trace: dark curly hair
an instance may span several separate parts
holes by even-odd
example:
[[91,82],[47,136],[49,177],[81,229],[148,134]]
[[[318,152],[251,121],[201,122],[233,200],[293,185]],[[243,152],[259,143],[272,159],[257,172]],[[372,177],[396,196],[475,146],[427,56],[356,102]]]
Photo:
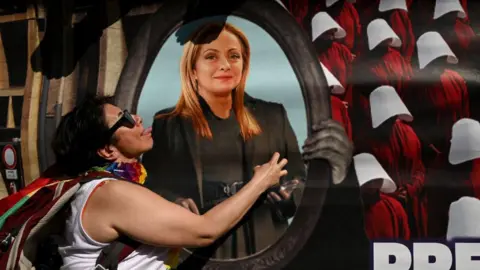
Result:
[[108,162],[97,154],[97,150],[112,142],[107,135],[109,129],[105,119],[104,108],[105,104],[112,104],[112,97],[97,96],[90,94],[85,97],[83,101],[70,112],[63,116],[53,138],[52,145],[56,160],[56,164],[61,173],[71,176],[75,176],[86,171],[92,167],[102,165]]

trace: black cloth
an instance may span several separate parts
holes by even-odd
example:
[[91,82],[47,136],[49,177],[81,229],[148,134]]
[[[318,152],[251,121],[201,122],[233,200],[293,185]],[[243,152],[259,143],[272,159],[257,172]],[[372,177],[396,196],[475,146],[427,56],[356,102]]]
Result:
[[[142,161],[148,173],[148,177],[145,186],[169,200],[174,201],[179,198],[192,198],[201,209],[205,201],[203,189],[205,180],[204,165],[206,158],[202,158],[201,149],[202,139],[196,136],[191,120],[180,116],[157,118],[152,125],[152,135],[155,143],[152,150],[144,154]],[[245,106],[253,115],[262,129],[262,133],[246,141],[244,145],[244,165],[243,178],[246,182],[252,178],[254,166],[263,164],[269,161],[274,152],[278,152],[290,161],[286,166],[289,174],[280,181],[286,181],[294,179],[305,180],[305,166],[300,153],[296,137],[290,124],[284,107],[280,104],[268,102],[245,95],[244,102]],[[247,214],[241,225],[253,215],[255,238],[255,249],[259,251],[274,243],[284,232],[288,226],[286,217],[280,218],[276,217],[276,208],[266,202],[265,197],[261,197],[252,211]],[[215,164],[221,170],[225,170],[225,159],[223,155],[205,162]],[[168,108],[157,113],[157,115],[171,112],[174,108]],[[200,98],[203,110],[208,112],[208,105]],[[239,256],[245,255],[241,252],[241,238],[239,235]],[[214,133],[213,143],[216,142]],[[212,176],[211,172],[206,174]],[[233,230],[227,234],[231,234]]]
[[[200,138],[200,153],[203,170],[203,177],[204,181],[221,182],[228,184],[244,180],[243,175],[243,140],[240,133],[240,129],[233,110],[230,111],[230,115],[227,119],[223,119],[216,116],[208,109],[205,114],[207,120],[213,136],[213,139]],[[221,159],[222,166],[218,166]]]

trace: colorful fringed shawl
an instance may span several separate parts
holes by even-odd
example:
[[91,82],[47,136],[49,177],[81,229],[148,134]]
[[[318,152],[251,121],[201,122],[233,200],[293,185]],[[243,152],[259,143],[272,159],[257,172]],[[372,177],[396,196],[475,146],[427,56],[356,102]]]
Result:
[[128,163],[121,163],[113,162],[115,163],[108,164],[102,167],[98,166],[99,167],[93,167],[90,171],[106,171],[116,175],[117,176],[136,183],[143,185],[147,176],[147,172],[142,164],[138,162]]
[[[5,198],[0,201],[0,230],[2,230],[9,217],[16,218],[17,215],[21,215],[25,210],[24,208],[30,204],[30,199],[38,200],[40,196],[34,196],[40,191],[39,195],[43,194],[46,190],[51,190],[50,193],[57,193],[57,188],[61,182],[62,189],[60,191],[63,195],[63,189],[68,189],[75,184],[75,179],[57,180],[50,178],[41,178],[43,177],[37,179],[20,191]],[[142,164],[137,162],[129,163],[118,163],[114,162],[103,166],[94,167],[86,173],[98,174],[102,174],[102,172],[109,172],[128,181],[134,182],[143,185],[148,174]],[[168,256],[165,262],[167,269],[175,269],[178,264],[181,248],[171,248],[168,253]],[[40,209],[36,210],[32,209],[32,214],[36,211],[41,211]]]

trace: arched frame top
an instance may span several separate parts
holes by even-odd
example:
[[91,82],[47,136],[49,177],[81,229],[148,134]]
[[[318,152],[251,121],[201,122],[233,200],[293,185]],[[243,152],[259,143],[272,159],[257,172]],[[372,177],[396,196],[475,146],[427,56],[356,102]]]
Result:
[[[299,82],[304,100],[307,115],[308,135],[312,133],[312,126],[331,117],[330,98],[330,92],[320,65],[317,59],[313,46],[307,35],[284,8],[274,1],[252,0],[246,0],[240,2],[237,8],[227,14],[223,13],[208,14],[212,16],[224,15],[229,16],[235,16],[248,20],[264,29],[279,45],[285,53]],[[279,269],[288,268],[295,269],[293,262],[306,246],[312,233],[320,219],[327,191],[331,181],[330,168],[326,162],[318,160],[309,163],[308,176],[302,198],[292,223],[282,237],[268,248],[248,257],[228,260],[205,260],[191,255],[186,251],[181,254],[182,263],[178,269],[199,269],[202,265],[204,269]],[[160,50],[169,37],[173,34],[183,25],[186,14],[191,12],[190,8],[191,0],[171,0],[164,3],[140,29],[130,49],[115,92],[115,102],[117,106],[136,112],[138,103],[144,83],[153,64]],[[227,5],[233,5],[228,1],[222,1]]]

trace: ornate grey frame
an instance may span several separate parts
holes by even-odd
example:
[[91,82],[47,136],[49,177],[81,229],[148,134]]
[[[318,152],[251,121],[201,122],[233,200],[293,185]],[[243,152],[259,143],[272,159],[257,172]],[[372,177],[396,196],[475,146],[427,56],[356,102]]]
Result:
[[[320,230],[319,224],[325,200],[330,184],[331,174],[329,164],[322,160],[317,160],[309,163],[308,176],[305,190],[293,222],[283,236],[275,243],[268,248],[251,256],[237,259],[225,260],[206,260],[192,255],[186,251],[182,251],[181,258],[182,262],[178,269],[223,269],[227,270],[242,269],[299,269],[299,262],[304,266],[310,262],[317,269],[318,258],[301,256],[306,250],[312,248],[312,243],[319,240],[312,239],[315,230]],[[234,15],[248,20],[260,26],[276,40],[285,53],[296,75],[301,87],[307,112],[308,136],[312,133],[311,126],[331,117],[330,98],[330,92],[312,44],[307,35],[300,27],[291,15],[280,5],[274,1],[256,0],[246,0],[244,1],[231,1],[239,4],[236,9],[228,12],[211,14],[208,16],[225,15]],[[143,86],[152,65],[158,53],[167,39],[183,24],[191,4],[190,0],[173,0],[164,2],[158,10],[142,27],[136,37],[130,50],[116,89],[115,101],[118,106],[135,112]]]

